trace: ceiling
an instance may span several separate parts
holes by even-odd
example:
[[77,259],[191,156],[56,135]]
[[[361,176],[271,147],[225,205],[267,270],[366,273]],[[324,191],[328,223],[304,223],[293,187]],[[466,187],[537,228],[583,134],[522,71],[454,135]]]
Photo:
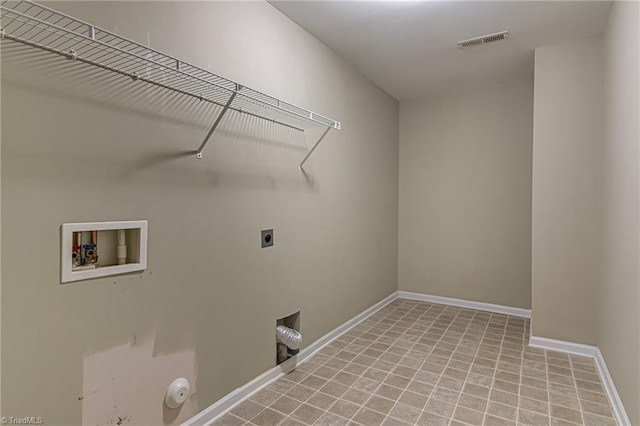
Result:
[[[598,35],[602,32],[612,2],[606,1],[470,1],[397,1],[271,1],[270,3],[311,34],[348,60],[362,73],[395,98],[402,100],[473,88],[500,85],[516,80],[533,79],[535,48]],[[463,50],[459,50],[455,42],[508,29],[512,35],[506,40]]]

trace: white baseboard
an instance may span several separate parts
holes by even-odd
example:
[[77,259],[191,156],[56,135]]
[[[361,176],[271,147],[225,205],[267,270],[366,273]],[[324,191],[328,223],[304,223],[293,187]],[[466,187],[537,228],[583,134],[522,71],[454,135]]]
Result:
[[623,405],[607,366],[601,351],[596,347],[596,349],[594,357],[603,385],[611,403],[618,425],[631,425],[631,422]]
[[269,370],[222,398],[182,424],[182,426],[202,426],[210,424],[228,412],[238,404],[278,379],[293,369],[296,365],[301,364],[340,336],[356,326],[370,316],[398,298],[399,293],[395,292],[349,320],[312,343],[300,351],[298,355]]
[[403,291],[398,291],[398,297],[402,299],[406,299],[422,301],[472,309],[521,317],[527,318],[531,318],[531,310],[527,309],[498,305],[487,303],[446,297],[436,296],[426,294]]
[[537,348],[558,351],[583,356],[594,357],[597,350],[595,346],[570,342],[534,336],[530,336],[529,346]]
[[600,350],[595,346],[569,342],[546,338],[531,336],[529,346],[544,349],[591,357],[594,358],[602,383],[607,394],[617,421],[618,425],[623,426],[631,425],[630,421],[605,362],[604,358]]

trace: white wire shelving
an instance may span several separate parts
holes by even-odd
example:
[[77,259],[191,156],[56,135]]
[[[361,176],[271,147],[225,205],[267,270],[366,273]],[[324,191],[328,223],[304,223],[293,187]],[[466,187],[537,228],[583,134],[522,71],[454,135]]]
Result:
[[0,5],[0,38],[30,46],[72,60],[88,64],[139,81],[154,85],[223,107],[195,153],[197,158],[202,158],[205,146],[228,111],[234,111],[252,116],[302,132],[313,127],[326,129],[307,153],[300,164],[300,169],[331,129],[340,129],[340,122],[278,99],[156,50],[30,0],[1,0]]

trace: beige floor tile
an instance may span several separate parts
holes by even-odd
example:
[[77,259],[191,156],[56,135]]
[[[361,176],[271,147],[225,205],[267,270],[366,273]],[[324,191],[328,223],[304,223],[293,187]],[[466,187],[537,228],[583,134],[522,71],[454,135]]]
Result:
[[569,421],[562,419],[554,417],[550,417],[550,422],[551,426],[580,426],[584,424],[582,422],[578,423],[569,422]]
[[331,413],[326,412],[316,421],[315,426],[344,426],[348,424],[349,420]]
[[614,417],[611,408],[607,405],[600,404],[589,401],[584,400],[581,402],[582,410],[589,413],[599,415],[605,417]]
[[305,401],[315,393],[315,390],[302,385],[296,385],[284,394],[291,398],[301,401]]
[[598,393],[592,392],[580,389],[578,391],[578,396],[580,400],[588,401],[605,405],[610,404],[605,394]]
[[445,426],[449,424],[450,418],[444,417],[431,413],[427,412],[423,412],[417,423],[418,425],[423,426]]
[[330,395],[335,397],[339,397],[343,395],[349,388],[346,386],[336,382],[330,381],[319,390],[322,392]]
[[271,404],[269,408],[280,412],[286,415],[290,414],[298,408],[302,404],[303,403],[299,401],[291,398],[284,396]]
[[305,402],[323,410],[327,410],[331,406],[332,406],[338,398],[322,393],[323,392],[318,392],[311,397]]
[[408,422],[412,424],[416,422],[420,416],[423,411],[415,407],[400,403],[397,403],[390,412],[389,415],[395,418]]
[[365,405],[366,408],[385,414],[388,414],[394,406],[395,402],[385,398],[374,395],[369,399]]
[[399,402],[412,406],[419,409],[423,409],[428,399],[428,396],[409,391],[405,391],[399,399]]
[[522,396],[533,399],[545,402],[549,401],[548,391],[545,388],[544,390],[532,387],[521,385],[520,388],[519,394]]
[[597,383],[601,383],[600,378],[597,373],[587,372],[582,371],[574,368],[573,372],[574,378],[582,380],[589,381]]
[[477,411],[465,408],[465,407],[458,406],[455,410],[453,415],[453,419],[466,423],[470,425],[478,425],[482,424],[484,417],[484,413]]
[[496,379],[493,384],[493,388],[501,391],[516,394],[518,394],[520,388],[519,384],[514,383],[510,382],[506,382],[501,380]]
[[339,373],[339,370],[333,368],[325,365],[323,365],[323,366],[316,370],[313,374],[317,376],[328,380],[332,378],[337,374]]
[[303,404],[294,411],[291,415],[291,417],[311,425],[323,414],[323,410],[321,410],[308,404]]
[[251,401],[245,401],[237,406],[231,410],[231,413],[236,416],[246,420],[250,420],[254,417],[266,407],[255,403]]
[[515,422],[517,419],[517,408],[514,406],[507,405],[499,403],[493,401],[489,401],[487,408],[487,413],[497,417],[500,417]]
[[368,368],[361,377],[365,378],[381,383],[389,374],[390,373],[374,368]]
[[341,399],[360,405],[363,405],[369,398],[371,394],[364,392],[354,389],[349,389],[342,395]]
[[518,395],[516,394],[501,391],[493,389],[490,394],[489,400],[497,402],[503,404],[512,406],[517,408],[518,402]]
[[370,393],[374,393],[377,389],[380,386],[381,382],[363,377],[361,377],[353,383],[352,387],[355,389]]
[[516,422],[508,420],[488,414],[487,414],[484,419],[484,424],[491,426],[516,426]]
[[550,405],[550,415],[557,418],[579,424],[583,423],[582,422],[582,416],[580,411],[568,408],[555,405]]
[[580,410],[579,400],[576,398],[550,392],[549,394],[550,402],[553,405],[564,407],[576,410]]
[[384,384],[382,384],[375,392],[376,395],[384,397],[393,401],[397,401],[400,397],[403,392],[401,389],[391,386]]
[[549,416],[521,409],[518,409],[518,423],[526,425],[537,426],[550,425],[550,420]]
[[587,390],[593,392],[604,393],[604,389],[603,389],[601,384],[599,383],[589,382],[585,380],[576,379],[576,386],[578,389],[582,389]]
[[431,398],[426,404],[424,410],[431,413],[439,415],[445,417],[451,417],[455,408],[455,405]]
[[283,395],[281,394],[264,389],[250,397],[250,400],[264,406],[268,406]]
[[360,375],[364,373],[367,369],[367,367],[361,365],[350,363],[343,367],[342,371],[356,375]]
[[485,375],[477,374],[472,372],[468,376],[467,375],[466,382],[474,384],[479,386],[490,387],[488,388],[492,387],[493,379],[492,375],[491,377]]
[[410,382],[410,380],[404,377],[392,374],[391,374],[382,382],[388,385],[394,386],[401,389],[405,389],[408,385]]
[[355,404],[344,400],[339,399],[329,410],[329,412],[339,415],[348,419],[350,419],[360,410],[361,406]]
[[295,386],[295,383],[287,380],[281,379],[273,383],[266,388],[266,389],[276,393],[283,394],[285,393],[293,387]]
[[272,426],[277,425],[283,421],[287,417],[285,415],[275,411],[267,408],[259,413],[258,415],[251,419],[251,423],[260,426]]
[[544,379],[540,379],[529,377],[523,375],[521,378],[521,385],[527,386],[538,389],[543,390],[546,392],[548,387],[547,381],[546,380],[546,376]]
[[550,381],[548,384],[548,389],[550,393],[556,393],[567,396],[573,397],[577,397],[578,394],[576,388],[571,386],[567,386],[555,383]]
[[460,397],[458,401],[458,405],[467,408],[472,409],[478,411],[484,412],[487,406],[487,399],[477,397],[463,393]]
[[430,397],[436,399],[446,402],[454,404],[456,403],[460,395],[460,392],[441,387],[442,386],[437,386],[433,391]]
[[437,385],[442,387],[456,391],[462,391],[466,381],[450,377],[442,376],[438,382]]
[[615,420],[593,359],[563,353],[528,347],[529,320],[492,313],[415,301],[396,300],[341,336],[305,363],[237,406],[214,424],[284,425],[355,426],[450,425],[559,425],[615,426]]
[[286,417],[278,426],[307,426],[307,423],[305,423],[290,417]]
[[490,388],[485,387],[472,384],[473,383],[466,383],[463,388],[463,392],[468,394],[482,398],[488,398],[490,393]]
[[301,381],[300,384],[301,384],[312,389],[317,390],[319,389],[327,383],[327,379],[324,379],[315,375],[314,373]]
[[583,417],[585,426],[616,426],[616,423],[614,419],[595,415],[589,413],[583,412]]
[[520,396],[518,408],[538,413],[545,415],[549,415],[549,403],[531,399],[526,397]]
[[246,422],[246,420],[240,418],[230,413],[228,413],[214,423],[214,426],[235,426],[244,425]]
[[356,415],[353,420],[363,425],[370,426],[376,426],[381,425],[385,418],[385,415],[369,409],[363,408]]

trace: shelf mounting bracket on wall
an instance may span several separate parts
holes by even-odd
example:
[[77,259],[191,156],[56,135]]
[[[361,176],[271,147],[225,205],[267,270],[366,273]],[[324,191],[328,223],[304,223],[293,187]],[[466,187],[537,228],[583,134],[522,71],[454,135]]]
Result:
[[330,129],[341,129],[340,122],[278,99],[161,52],[30,0],[0,1],[0,38],[3,43],[16,42],[130,78],[135,82],[144,82],[194,98],[223,108],[196,152],[196,158],[202,158],[202,151],[225,115],[231,110],[301,132],[314,127],[325,128],[324,133],[308,152],[300,164],[300,169],[318,146]]
[[315,150],[317,146],[318,146],[328,133],[331,128],[332,127],[329,127],[325,129],[325,130],[317,141],[308,152],[302,161],[299,166],[300,169],[303,169],[303,165]]
[[196,152],[196,156],[199,160],[203,158],[202,152],[204,148],[208,142],[213,133],[218,126],[223,117],[228,110],[236,96],[241,87],[240,85],[236,85],[236,89],[229,98],[223,109],[218,116],[216,120],[205,137],[203,141],[200,146]]

